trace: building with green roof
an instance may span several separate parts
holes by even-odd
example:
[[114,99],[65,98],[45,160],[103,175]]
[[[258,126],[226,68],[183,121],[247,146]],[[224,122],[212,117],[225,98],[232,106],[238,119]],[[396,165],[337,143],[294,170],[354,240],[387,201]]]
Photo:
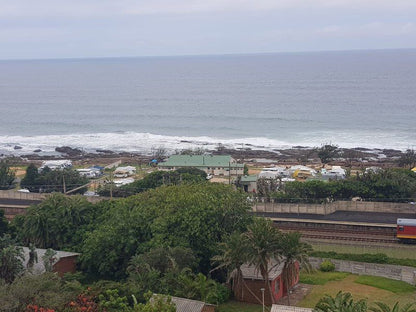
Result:
[[173,155],[166,161],[158,164],[159,170],[175,170],[179,168],[190,167],[196,168],[204,171],[209,174],[220,176],[239,175],[244,175],[244,164],[239,164],[229,155]]

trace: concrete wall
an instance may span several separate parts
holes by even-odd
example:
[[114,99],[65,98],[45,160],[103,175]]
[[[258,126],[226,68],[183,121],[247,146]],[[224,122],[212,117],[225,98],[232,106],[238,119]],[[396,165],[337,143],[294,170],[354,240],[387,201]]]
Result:
[[330,203],[320,204],[307,204],[301,203],[297,204],[285,203],[274,203],[272,199],[271,201],[266,201],[262,199],[258,199],[253,205],[253,211],[258,212],[290,213],[305,214],[318,214],[323,215],[330,214],[336,211],[347,211],[370,212],[408,213],[416,213],[416,206],[408,203],[371,202],[359,201],[338,201]]
[[[385,277],[386,278],[403,281],[416,286],[416,268],[412,267],[402,266],[383,264],[379,264],[359,262],[351,261],[330,259],[335,265],[335,270],[342,272],[347,272],[360,275],[365,275]],[[310,257],[309,260],[312,266],[318,270],[319,266],[325,259],[321,258]]]
[[11,199],[28,200],[32,200],[39,201],[44,200],[48,196],[51,194],[41,193],[28,193],[20,192],[13,190],[1,190],[0,193],[0,198]]

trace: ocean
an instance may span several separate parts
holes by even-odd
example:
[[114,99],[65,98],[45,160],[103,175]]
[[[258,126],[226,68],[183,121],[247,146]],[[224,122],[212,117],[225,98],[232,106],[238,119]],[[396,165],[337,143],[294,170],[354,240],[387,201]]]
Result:
[[213,150],[220,144],[234,148],[247,148],[269,150],[302,146],[319,146],[323,143],[331,143],[343,147],[390,148],[403,150],[416,147],[416,50],[375,50],[371,51],[356,51],[206,56],[36,60],[0,61],[0,153],[27,154],[40,148],[44,154],[52,153],[56,147],[65,145],[90,151],[98,149],[148,153],[152,148],[163,147],[169,151],[200,147]]

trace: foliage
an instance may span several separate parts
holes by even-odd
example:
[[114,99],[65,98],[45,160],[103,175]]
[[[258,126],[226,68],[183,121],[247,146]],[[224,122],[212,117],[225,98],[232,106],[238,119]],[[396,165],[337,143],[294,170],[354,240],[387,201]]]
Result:
[[317,303],[314,309],[315,312],[367,312],[367,304],[366,300],[360,300],[355,302],[352,297],[350,293],[345,293],[341,291],[334,297],[326,295]]
[[339,154],[338,146],[326,143],[327,144],[322,144],[321,147],[315,149],[316,152],[322,163],[325,164],[329,162],[334,158],[336,158]]
[[68,308],[69,311],[78,312],[95,312],[102,311],[99,306],[96,302],[95,300],[95,296],[91,294],[89,289],[86,289],[88,290],[82,293],[77,296],[76,300],[71,301],[67,304]]
[[4,234],[0,239],[0,279],[2,279],[7,283],[11,283],[18,276],[22,274],[24,269],[23,264],[24,257],[22,248],[17,246],[16,243],[8,234]]
[[56,257],[57,252],[49,248],[50,249],[47,249],[45,253],[42,257],[42,259],[45,269],[46,272],[52,272],[53,270],[53,265],[57,259],[56,259],[55,255]]
[[[37,307],[41,312],[40,308],[55,310],[61,309],[81,291],[81,285],[76,282],[63,282],[56,274],[50,273],[46,273],[39,275],[35,275],[27,274],[16,279],[10,284],[5,284],[0,286],[0,302],[2,303],[1,310],[4,311],[25,311],[26,308],[29,311],[35,311]],[[29,304],[32,308],[28,308]]]
[[9,231],[9,224],[5,216],[5,211],[2,209],[0,209],[0,236],[1,236],[5,233]]
[[197,270],[206,273],[210,270],[210,258],[216,253],[217,247],[216,243],[222,240],[236,230],[243,230],[252,218],[248,215],[249,206],[241,192],[233,191],[229,186],[213,183],[203,183],[199,184],[186,184],[160,188],[114,202],[114,206],[103,213],[102,221],[97,228],[86,235],[81,251],[81,262],[84,269],[101,277],[112,278],[119,278],[124,277],[130,258],[136,254],[148,251],[152,246],[159,247],[172,247],[179,246],[191,249],[199,261]]
[[325,203],[337,200],[349,200],[355,197],[359,197],[365,200],[395,202],[407,202],[416,198],[416,174],[407,169],[388,169],[376,173],[371,171],[358,176],[350,177],[344,180],[326,181],[313,180],[304,182],[287,182],[280,191],[271,195],[277,202],[288,202]]
[[260,177],[257,181],[257,192],[260,197],[270,197],[272,193],[276,192],[281,186],[282,184],[280,178],[273,178]]
[[[21,187],[29,189],[29,191],[34,192],[44,192],[48,193],[55,192],[62,192],[71,190],[86,184],[89,182],[88,178],[80,176],[80,174],[76,171],[71,169],[57,170],[52,170],[47,167],[45,168],[39,173],[37,168],[34,164],[30,164],[27,169],[25,177],[21,180]],[[86,188],[81,188],[73,193],[84,193],[86,190]]]
[[398,160],[398,165],[401,167],[405,167],[410,169],[416,166],[416,154],[414,150],[412,149],[407,149],[405,153],[402,154]]
[[416,291],[416,287],[407,283],[402,281],[394,280],[382,277],[374,276],[361,275],[354,281],[360,284],[367,285],[386,290],[391,291],[398,294],[401,293],[408,293]]
[[152,296],[150,292],[147,296],[147,304],[137,303],[134,306],[134,311],[137,312],[176,312],[176,307],[174,303],[172,301],[171,297],[162,295],[154,295]]
[[210,271],[222,270],[226,270],[227,274],[227,283],[231,284],[231,287],[235,297],[237,297],[242,293],[244,280],[243,279],[243,275],[241,267],[248,258],[246,245],[242,235],[238,232],[234,232],[223,242],[219,243],[219,247],[218,254],[212,257],[212,262],[217,265]]
[[15,178],[15,171],[11,170],[9,165],[6,161],[2,160],[0,162],[0,190],[6,190],[12,188]]
[[306,270],[311,270],[311,266],[309,262],[308,254],[312,251],[312,247],[308,244],[300,241],[301,237],[301,234],[297,232],[289,232],[282,235],[281,244],[281,256],[284,260],[283,275],[283,281],[285,286],[287,290],[288,305],[290,306],[290,293],[291,287],[296,280],[299,273],[299,269],[298,265],[302,266]]
[[32,243],[41,248],[51,248],[59,250],[75,246],[82,242],[84,232],[93,226],[94,222],[98,221],[100,213],[102,208],[102,204],[93,205],[84,198],[80,196],[66,196],[57,193],[50,196],[45,200],[37,205],[29,207],[25,216],[17,219],[13,222],[21,223],[16,228],[18,238],[26,244]]
[[300,282],[305,284],[318,285],[324,285],[329,281],[334,281],[343,280],[346,276],[350,275],[350,273],[342,272],[323,272],[319,271],[311,272],[306,272],[302,271],[300,275]]
[[269,273],[272,268],[279,264],[282,251],[281,240],[282,235],[278,229],[274,227],[271,221],[261,218],[257,218],[250,226],[249,224],[247,231],[243,234],[246,246],[247,246],[247,254],[248,256],[247,261],[249,265],[253,265],[258,272],[262,275],[265,285],[265,289],[268,289],[273,304],[275,300],[269,282]]
[[126,297],[120,297],[119,295],[119,291],[116,289],[109,289],[98,295],[99,305],[100,307],[106,309],[104,310],[109,312],[113,311],[115,312],[122,311],[130,311],[129,307],[128,302]]
[[[185,183],[201,183],[206,182],[206,173],[203,171],[196,168],[180,168],[174,171],[156,171],[151,173],[140,180],[138,180],[130,184],[122,186],[118,188],[113,188],[112,193],[114,197],[126,197],[165,185],[177,185]],[[110,185],[99,188],[98,193],[102,196],[110,196]]]
[[325,272],[331,272],[335,271],[335,264],[329,260],[327,259],[320,264],[319,269],[320,271]]

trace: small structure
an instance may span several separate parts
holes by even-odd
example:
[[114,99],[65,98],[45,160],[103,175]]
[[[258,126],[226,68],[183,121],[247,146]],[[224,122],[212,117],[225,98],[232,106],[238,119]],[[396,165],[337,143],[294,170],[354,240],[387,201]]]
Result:
[[132,178],[125,178],[121,179],[114,179],[113,182],[114,183],[116,187],[118,187],[129,184],[133,183],[135,180]]
[[[265,283],[263,278],[259,271],[253,266],[246,264],[244,264],[241,268],[245,284],[249,290],[243,287],[242,292],[237,295],[237,300],[251,303],[260,304],[258,298],[262,299],[262,287],[264,290],[264,303],[267,305],[272,305],[271,296],[268,287],[265,287]],[[287,294],[287,290],[284,284],[283,277],[283,273],[284,263],[280,263],[279,265],[275,265],[273,269],[269,273],[269,283],[275,302]],[[289,288],[290,288],[297,284],[299,280],[299,265],[298,263],[295,264],[296,276]]]
[[297,307],[293,306],[279,305],[273,304],[271,310],[271,312],[311,312],[314,310],[310,308]]
[[332,168],[328,170],[323,168],[322,170],[321,168],[321,176],[323,180],[338,180],[345,179],[346,175],[346,171],[340,166],[332,166]]
[[304,180],[310,178],[315,177],[317,173],[316,170],[306,166],[300,165],[295,165],[297,166],[293,166],[288,169],[289,172],[293,178]]
[[132,175],[136,174],[136,168],[132,166],[126,166],[124,167],[118,167],[114,172],[114,176],[119,178],[123,178],[128,177]]
[[242,176],[240,180],[240,184],[245,192],[255,193],[257,190],[257,176],[255,175],[244,175],[246,176]]
[[272,167],[268,168],[263,168],[259,175],[259,178],[270,178],[272,179],[277,178],[290,177],[291,175],[289,171],[286,168],[282,167]]
[[48,161],[44,161],[38,171],[41,172],[47,167],[52,170],[62,170],[70,168],[72,168],[72,164],[71,160],[50,160]]
[[220,176],[239,175],[244,175],[244,164],[237,163],[235,159],[228,155],[173,155],[165,162],[159,163],[158,166],[160,170],[175,170],[179,168],[196,168],[201,170],[209,174]]
[[82,176],[89,178],[96,178],[101,176],[102,174],[102,167],[96,166],[92,166],[94,167],[91,167],[83,169],[77,169],[77,172]]
[[[66,273],[76,273],[76,263],[77,259],[80,254],[79,253],[60,251],[56,251],[52,265],[52,271],[58,273],[58,275],[62,277]],[[41,274],[46,271],[44,263],[41,258],[46,254],[47,249],[34,249],[37,254],[37,259],[38,261],[33,264],[32,273],[35,274]],[[23,265],[26,268],[29,261],[31,249],[27,247],[23,247],[24,259]]]
[[170,297],[172,298],[172,302],[176,305],[176,311],[179,312],[215,312],[215,305],[205,303],[205,302],[194,300],[184,298],[176,297]]

